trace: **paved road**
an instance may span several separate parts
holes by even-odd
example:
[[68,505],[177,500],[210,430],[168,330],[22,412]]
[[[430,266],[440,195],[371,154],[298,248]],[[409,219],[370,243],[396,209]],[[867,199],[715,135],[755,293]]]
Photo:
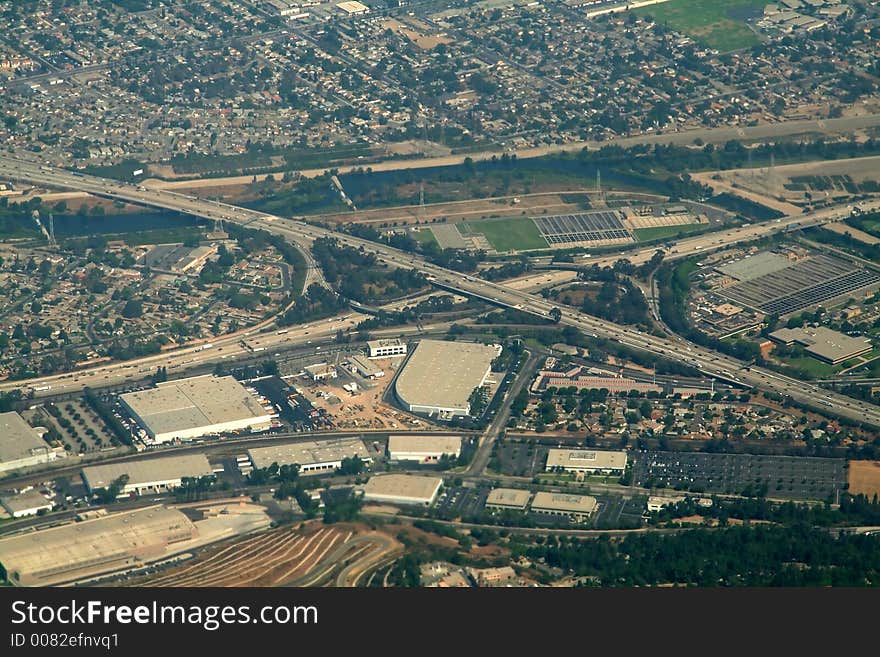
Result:
[[506,426],[510,413],[511,405],[524,386],[530,381],[538,363],[539,354],[535,352],[527,352],[529,354],[520,373],[512,385],[508,390],[505,398],[500,406],[494,419],[487,431],[481,436],[479,445],[470,465],[465,472],[465,476],[473,476],[482,475],[486,468],[491,455],[492,449],[497,439]]
[[[782,395],[801,405],[867,425],[880,427],[880,407],[836,393],[820,390],[817,386],[766,370],[674,337],[658,337],[587,315],[574,309],[559,309],[551,302],[533,294],[479,279],[435,265],[416,255],[348,235],[217,201],[212,201],[165,190],[148,189],[114,181],[56,170],[4,156],[0,161],[0,176],[92,192],[111,198],[175,210],[211,219],[219,218],[278,234],[304,248],[320,237],[333,236],[344,244],[376,254],[380,262],[417,269],[438,287],[500,306],[518,309],[577,328],[589,336],[606,338],[624,345],[693,366],[709,376]],[[804,225],[843,218],[849,214],[847,206],[837,206],[794,217],[700,237],[708,242],[703,246],[689,242],[683,248],[707,251],[763,234],[768,234],[794,222]],[[680,242],[677,256],[685,257]],[[873,201],[870,206],[880,207],[880,201]]]

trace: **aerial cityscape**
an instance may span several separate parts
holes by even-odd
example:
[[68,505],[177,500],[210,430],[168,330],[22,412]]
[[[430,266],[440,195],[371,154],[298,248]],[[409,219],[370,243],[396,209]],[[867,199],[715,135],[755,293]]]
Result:
[[880,587],[880,2],[872,0],[0,0],[0,381],[0,586],[93,588],[306,587],[365,588]]

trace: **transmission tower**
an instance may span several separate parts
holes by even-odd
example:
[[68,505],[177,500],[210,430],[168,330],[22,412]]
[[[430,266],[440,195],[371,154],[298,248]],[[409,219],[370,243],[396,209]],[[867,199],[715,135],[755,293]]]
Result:
[[426,210],[424,196],[424,182],[420,182],[419,203],[419,211],[418,213],[420,222],[426,220]]
[[52,213],[49,213],[49,246],[56,246],[56,243],[54,227],[54,217]]

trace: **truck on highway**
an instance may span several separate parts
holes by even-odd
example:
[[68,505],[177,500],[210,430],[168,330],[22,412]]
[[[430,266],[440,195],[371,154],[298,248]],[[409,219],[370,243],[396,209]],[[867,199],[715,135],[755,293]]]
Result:
[[205,343],[197,348],[197,351],[201,351],[212,348],[215,345],[212,343]]

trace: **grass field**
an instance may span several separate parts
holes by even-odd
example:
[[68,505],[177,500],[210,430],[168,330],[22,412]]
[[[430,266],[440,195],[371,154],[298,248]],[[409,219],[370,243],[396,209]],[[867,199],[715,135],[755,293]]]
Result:
[[466,229],[472,233],[478,233],[483,234],[496,251],[514,251],[534,249],[545,249],[549,246],[532,220],[526,217],[516,217],[514,218],[485,220],[473,222],[465,222]]
[[430,228],[422,228],[419,230],[411,232],[412,237],[420,243],[423,244],[433,243],[437,244],[437,241]]
[[790,365],[801,369],[809,373],[815,378],[823,378],[833,376],[842,366],[825,363],[808,356],[804,356],[799,358],[781,358],[779,359]]
[[872,461],[850,460],[849,465],[848,481],[849,483],[849,492],[853,494],[864,493],[870,500],[875,495],[880,495],[880,461]]
[[708,228],[708,224],[686,224],[674,226],[664,226],[651,228],[635,229],[632,231],[637,240],[644,242],[660,239],[670,238],[674,238],[681,234],[685,234],[697,232],[703,229]]
[[750,47],[759,43],[760,39],[745,23],[745,18],[755,15],[759,15],[766,2],[753,0],[671,0],[667,2],[638,9],[637,13],[643,16],[651,16],[659,23],[691,36],[710,47],[725,52]]

